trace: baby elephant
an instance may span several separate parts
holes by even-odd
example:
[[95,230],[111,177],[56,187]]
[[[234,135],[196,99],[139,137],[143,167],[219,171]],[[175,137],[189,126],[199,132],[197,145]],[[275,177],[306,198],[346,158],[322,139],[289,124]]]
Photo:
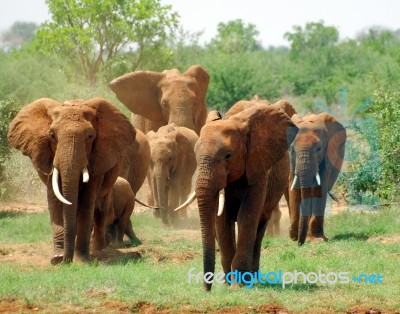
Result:
[[135,200],[135,196],[128,181],[121,177],[118,177],[111,190],[101,201],[99,205],[100,211],[105,217],[104,222],[106,241],[108,245],[111,242],[118,245],[122,244],[123,240],[124,234],[128,236],[130,240],[140,242],[140,241],[136,236],[133,230],[130,218],[134,208]]
[[197,165],[194,151],[194,147],[198,138],[197,134],[193,131],[184,127],[179,127],[174,124],[169,124],[158,129],[158,132],[150,131],[146,135],[150,145],[151,155],[151,161],[149,171],[149,182],[156,206],[160,208],[161,218],[164,224],[169,225],[171,222],[174,227],[178,224],[178,219],[177,215],[181,215],[187,217],[186,211],[176,212],[172,212],[175,208],[186,200],[191,190],[192,178],[195,172]]

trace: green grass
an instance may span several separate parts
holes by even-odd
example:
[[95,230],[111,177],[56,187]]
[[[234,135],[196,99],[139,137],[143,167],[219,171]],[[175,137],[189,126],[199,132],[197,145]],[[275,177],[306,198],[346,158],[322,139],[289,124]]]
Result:
[[[374,214],[363,214],[347,212],[326,218],[326,231],[332,241],[319,244],[306,244],[301,247],[287,237],[264,238],[260,269],[264,272],[281,270],[286,271],[319,272],[324,273],[346,271],[351,277],[355,275],[379,273],[384,276],[384,284],[355,283],[330,285],[314,284],[302,284],[290,285],[283,289],[281,285],[265,285],[257,284],[251,289],[244,288],[230,289],[225,285],[214,284],[211,294],[204,292],[202,284],[188,283],[188,270],[194,266],[198,272],[202,270],[201,243],[198,230],[174,230],[165,228],[149,214],[133,215],[134,230],[144,243],[136,248],[142,255],[133,259],[123,248],[121,256],[109,263],[98,260],[86,265],[78,264],[54,266],[27,265],[5,262],[0,263],[0,300],[18,299],[28,305],[37,306],[40,310],[53,312],[72,311],[78,312],[91,309],[104,310],[104,302],[124,302],[130,311],[140,310],[142,304],[153,304],[152,310],[163,309],[186,311],[196,310],[211,311],[230,306],[276,304],[295,312],[315,311],[338,312],[357,307],[374,308],[389,311],[400,310],[400,292],[400,242],[384,243],[373,238],[400,236],[400,211],[395,209],[383,209]],[[7,244],[51,242],[50,224],[48,213],[8,215],[0,213],[0,245]],[[217,272],[222,269],[217,259]]]

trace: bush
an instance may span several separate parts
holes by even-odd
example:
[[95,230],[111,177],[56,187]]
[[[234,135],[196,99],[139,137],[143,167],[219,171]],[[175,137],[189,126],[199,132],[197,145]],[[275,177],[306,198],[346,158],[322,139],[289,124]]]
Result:
[[[7,100],[3,101],[0,101],[0,184],[4,179],[4,174],[5,164],[11,156],[12,150],[11,146],[8,141],[7,136],[10,121],[14,118],[20,107],[18,103],[13,100]],[[4,190],[0,187],[0,196],[4,195]]]
[[345,185],[347,190],[348,200],[353,203],[359,203],[376,204],[379,200],[394,201],[398,201],[397,191],[400,184],[400,134],[397,130],[400,119],[400,92],[389,86],[385,87],[378,86],[373,95],[372,102],[360,111],[360,119],[353,119],[348,126],[348,139],[346,149],[346,160],[348,163],[348,168],[339,176],[339,184]]

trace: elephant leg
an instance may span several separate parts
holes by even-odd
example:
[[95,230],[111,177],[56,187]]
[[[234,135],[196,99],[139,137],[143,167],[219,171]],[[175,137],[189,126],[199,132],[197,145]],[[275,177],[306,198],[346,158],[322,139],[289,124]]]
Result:
[[[105,230],[105,216],[99,210],[95,210],[94,217],[94,226],[93,239],[94,241],[93,246],[93,250],[96,251],[100,251],[106,247],[106,241]],[[118,235],[118,231],[117,229],[117,233]]]
[[141,243],[140,239],[137,237],[133,229],[132,224],[130,218],[127,224],[125,229],[125,233],[126,233],[130,240],[136,242]]
[[180,186],[176,180],[171,180],[170,183],[168,194],[169,194],[168,199],[169,199],[168,206],[168,210],[170,219],[173,226],[176,227],[179,225],[179,219],[178,219],[180,214],[181,213],[177,212],[172,211],[179,206],[180,192]]
[[134,209],[135,202],[134,198],[129,202],[128,202],[124,210],[123,214],[120,218],[118,222],[117,228],[118,232],[118,242],[121,243],[123,242],[123,237],[125,233],[126,233],[130,240],[137,241],[139,241],[134,232],[130,218]]
[[253,264],[254,247],[257,235],[257,230],[261,213],[259,212],[264,209],[265,191],[265,187],[261,185],[257,186],[252,186],[252,189],[245,195],[243,197],[237,219],[238,225],[238,237],[236,253],[232,263],[232,270],[245,271],[251,271]]
[[266,234],[270,236],[278,236],[280,233],[280,224],[281,212],[278,205],[277,205],[272,212],[270,219],[268,221],[266,230]]
[[106,229],[106,243],[107,247],[110,243],[114,243],[116,240],[117,235],[116,232],[116,228],[114,224],[114,223],[110,224],[109,224]]
[[327,194],[324,193],[321,198],[316,199],[317,205],[316,204],[316,209],[313,213],[313,216],[310,221],[310,234],[312,238],[322,239],[326,241],[328,240],[324,233],[324,220]]
[[[94,207],[95,203],[96,196],[96,191],[94,190],[85,189],[82,193],[86,197],[78,209],[77,214],[77,232],[76,245],[75,256],[78,262],[79,261],[85,262],[89,261],[90,253],[90,241],[91,235],[93,228],[93,221],[95,209]],[[105,242],[105,227],[103,222],[103,237]]]
[[63,215],[63,207],[61,203],[57,200],[53,193],[50,192],[52,188],[50,187],[50,191],[48,188],[48,197],[49,211],[51,220],[53,240],[53,256],[51,260],[51,264],[57,264],[63,262],[64,248],[64,238]]
[[259,223],[257,230],[256,241],[255,239],[253,258],[253,263],[251,271],[253,272],[257,272],[259,270],[259,266],[261,251],[262,240],[265,234],[268,222],[267,220],[261,220]]
[[272,237],[274,234],[274,229],[272,219],[270,219],[267,224],[266,232],[266,236],[267,235]]
[[289,234],[291,239],[295,241],[299,240],[298,239],[299,221],[300,212],[301,194],[300,190],[291,190],[289,196],[289,207],[290,223]]
[[[148,205],[153,207],[155,206],[154,193],[152,190],[153,186],[154,186],[153,179],[149,172],[148,171],[147,177],[147,181],[149,189],[148,188],[147,199],[147,203]],[[160,218],[159,212],[157,217],[156,215],[157,218]]]
[[277,207],[275,211],[274,210],[275,214],[273,223],[274,229],[274,234],[275,236],[279,236],[280,234],[280,222],[282,214],[280,209],[278,205],[277,206]]
[[235,227],[235,221],[228,219],[227,214],[225,209],[223,213],[220,217],[217,217],[216,222],[216,236],[220,251],[221,258],[221,262],[223,270],[226,274],[231,271],[232,262],[236,252]]

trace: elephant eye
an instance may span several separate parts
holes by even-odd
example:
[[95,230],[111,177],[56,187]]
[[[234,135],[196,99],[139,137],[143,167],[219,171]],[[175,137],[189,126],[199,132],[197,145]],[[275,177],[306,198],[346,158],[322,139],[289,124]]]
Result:
[[232,155],[229,151],[225,156],[225,160],[230,160],[232,156]]
[[53,131],[51,131],[50,134],[51,139],[53,140],[57,140],[57,137],[55,132]]

